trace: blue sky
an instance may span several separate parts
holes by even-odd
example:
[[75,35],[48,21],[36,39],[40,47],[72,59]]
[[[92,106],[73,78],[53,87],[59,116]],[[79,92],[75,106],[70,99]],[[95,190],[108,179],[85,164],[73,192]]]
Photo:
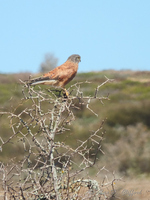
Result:
[[72,54],[76,53],[81,55],[81,62],[79,65],[79,72],[93,71],[97,71],[109,69],[122,70],[122,69],[143,70],[150,70],[150,0],[64,0],[47,0],[43,1],[39,0],[15,0],[11,1],[5,0],[6,1],[0,0],[0,73],[7,73],[28,72],[37,73],[44,58],[47,53],[53,53],[58,59],[58,65],[62,64]]

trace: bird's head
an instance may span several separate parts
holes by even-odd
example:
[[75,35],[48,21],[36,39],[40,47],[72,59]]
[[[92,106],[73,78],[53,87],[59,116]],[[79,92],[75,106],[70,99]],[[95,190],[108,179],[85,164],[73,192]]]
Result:
[[77,63],[81,62],[81,58],[80,55],[76,54],[72,54],[74,55],[69,56],[67,60],[72,62]]

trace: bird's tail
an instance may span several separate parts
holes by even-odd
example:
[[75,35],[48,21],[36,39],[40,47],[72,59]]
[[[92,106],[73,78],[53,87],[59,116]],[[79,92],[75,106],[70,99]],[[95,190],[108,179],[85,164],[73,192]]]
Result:
[[27,83],[28,86],[42,84],[55,85],[58,81],[59,80],[51,79],[48,77],[39,77],[39,78],[28,80]]

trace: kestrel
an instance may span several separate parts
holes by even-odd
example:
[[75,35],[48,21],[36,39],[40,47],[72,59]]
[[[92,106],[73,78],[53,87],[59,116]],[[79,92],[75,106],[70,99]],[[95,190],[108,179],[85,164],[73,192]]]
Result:
[[78,68],[78,63],[81,62],[81,58],[80,55],[76,54],[72,54],[74,55],[69,56],[66,62],[63,64],[57,67],[49,72],[45,74],[41,77],[29,80],[28,85],[34,85],[41,84],[50,85],[58,87],[60,87],[64,90],[65,90],[67,97],[68,95],[65,88],[63,87],[72,80],[75,76],[77,72]]

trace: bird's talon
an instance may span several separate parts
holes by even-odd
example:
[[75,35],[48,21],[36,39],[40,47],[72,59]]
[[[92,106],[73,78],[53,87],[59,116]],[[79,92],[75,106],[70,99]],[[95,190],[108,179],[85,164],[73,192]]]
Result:
[[63,93],[64,98],[68,98],[69,96],[69,94],[67,90],[65,89],[64,88]]

